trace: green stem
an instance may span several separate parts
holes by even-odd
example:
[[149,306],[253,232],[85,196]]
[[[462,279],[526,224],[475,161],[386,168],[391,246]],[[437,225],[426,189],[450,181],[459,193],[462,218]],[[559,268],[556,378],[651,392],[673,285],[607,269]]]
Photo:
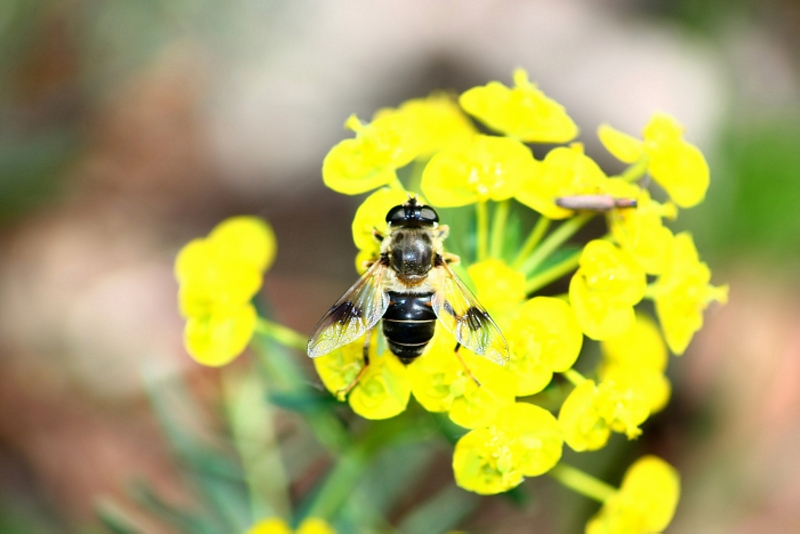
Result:
[[486,201],[479,201],[476,205],[477,231],[477,261],[481,261],[487,258],[488,250],[488,236],[489,232],[488,228],[489,224],[488,219],[488,209]]
[[308,517],[327,519],[331,518],[350,496],[354,487],[368,466],[368,458],[363,446],[350,450],[341,456],[323,483],[306,515]]
[[646,155],[641,157],[638,161],[629,166],[624,172],[619,175],[620,178],[628,182],[634,182],[643,176],[647,170],[648,166],[648,159]]
[[498,258],[502,257],[504,239],[504,232],[510,208],[510,200],[506,200],[497,204],[494,212],[494,216],[492,224],[492,228],[489,257]]
[[519,270],[526,259],[540,242],[549,227],[552,220],[541,215],[536,224],[513,263],[512,268]]
[[583,375],[574,369],[569,369],[561,374],[576,387],[587,380]]
[[617,493],[617,489],[610,485],[576,468],[563,463],[559,463],[547,473],[558,481],[563,485],[591,499],[604,503],[611,497]]
[[561,245],[574,235],[578,231],[592,218],[597,214],[594,213],[586,213],[575,216],[563,223],[544,240],[540,245],[523,264],[520,270],[526,273],[531,273]]
[[257,319],[255,331],[261,335],[270,337],[282,345],[302,351],[306,353],[308,342],[307,337],[293,330],[278,323],[273,322],[260,317]]
[[528,296],[539,289],[560,278],[577,267],[583,250],[578,250],[563,260],[556,264],[539,273],[528,280],[525,287],[525,292]]

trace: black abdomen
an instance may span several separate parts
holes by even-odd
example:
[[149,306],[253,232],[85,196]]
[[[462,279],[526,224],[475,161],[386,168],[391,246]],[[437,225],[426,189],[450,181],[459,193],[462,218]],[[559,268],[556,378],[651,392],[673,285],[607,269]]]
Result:
[[383,317],[383,332],[390,349],[402,362],[407,364],[420,355],[433,336],[437,318],[431,306],[432,293],[403,293],[389,292],[390,303]]

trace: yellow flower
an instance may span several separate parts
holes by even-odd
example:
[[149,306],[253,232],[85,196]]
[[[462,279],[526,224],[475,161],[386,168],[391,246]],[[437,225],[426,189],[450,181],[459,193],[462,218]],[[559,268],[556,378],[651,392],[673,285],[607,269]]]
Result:
[[689,208],[702,202],[709,184],[709,169],[704,157],[698,148],[683,139],[683,127],[671,116],[661,113],[655,113],[643,130],[643,141],[639,141],[632,137],[617,131],[607,125],[601,125],[598,131],[598,136],[607,149],[620,160],[629,163],[639,160],[643,156],[647,157],[648,170],[653,179],[665,189],[675,203],[682,208]]
[[318,518],[305,518],[300,524],[295,534],[336,534],[336,531],[325,520]]
[[486,428],[479,428],[471,431],[457,441],[453,456],[453,467],[456,483],[464,489],[485,495],[501,493],[519,485],[523,479],[522,469],[518,462],[518,456],[513,438],[495,426]]
[[367,197],[357,210],[352,223],[352,231],[354,243],[359,250],[356,260],[356,269],[360,274],[365,271],[364,262],[377,260],[380,250],[380,242],[373,236],[373,231],[377,230],[381,235],[388,236],[388,225],[386,221],[386,215],[391,208],[407,201],[409,197],[408,193],[398,189],[381,188]]
[[668,402],[671,391],[670,381],[663,374],[667,366],[668,355],[666,347],[656,323],[646,315],[637,313],[635,321],[628,330],[619,335],[601,342],[601,351],[603,355],[603,361],[598,371],[601,379],[609,379],[631,388],[639,388],[641,394],[647,398],[651,414],[660,411]]
[[620,247],[628,252],[648,274],[658,274],[664,269],[673,238],[672,232],[663,225],[662,217],[675,217],[676,211],[672,204],[662,204],[652,199],[646,190],[617,178],[613,178],[606,183],[606,192],[617,198],[631,198],[637,201],[637,207],[610,210],[607,216],[608,224],[612,234]]
[[426,159],[439,151],[457,148],[468,143],[477,132],[470,120],[466,117],[452,97],[446,93],[440,92],[432,94],[426,98],[413,99],[405,102],[399,107],[398,112],[406,115],[410,118],[418,146],[418,159]]
[[[434,337],[425,353],[408,367],[412,392],[419,403],[427,410],[433,412],[449,412],[449,416],[453,422],[466,428],[475,428],[489,424],[495,418],[498,408],[513,403],[515,394],[510,387],[511,377],[506,369],[462,347],[458,353],[468,368],[465,369],[455,352],[456,341],[453,336],[441,328],[437,328]],[[474,380],[480,381],[480,387]]]
[[651,455],[638,459],[626,472],[620,490],[606,501],[600,511],[587,523],[586,534],[648,534],[662,532],[669,524],[674,514],[680,495],[680,478],[674,468],[664,461]]
[[517,305],[525,299],[525,278],[524,273],[511,269],[503,260],[491,258],[471,265],[467,271],[476,288],[476,295],[479,301],[490,310],[502,311]]
[[360,194],[390,183],[397,179],[395,170],[407,164],[417,157],[420,148],[418,140],[415,138],[413,124],[410,117],[401,113],[390,113],[380,116],[368,124],[362,124],[354,114],[350,116],[345,125],[356,133],[355,139],[345,139],[333,147],[323,161],[322,174],[325,185],[337,192],[350,195]]
[[[294,534],[287,522],[280,518],[274,517],[275,518],[264,519],[257,522],[247,530],[247,534]],[[296,534],[336,534],[336,532],[325,520],[318,518],[306,518],[301,523],[296,531],[293,532]]]
[[517,402],[500,409],[494,426],[516,439],[516,446],[519,457],[517,464],[525,477],[538,476],[544,474],[557,464],[562,455],[563,445],[563,438],[556,418],[548,411],[538,406],[528,403]]
[[558,147],[550,151],[542,162],[537,165],[534,170],[521,176],[522,183],[515,197],[518,201],[552,219],[563,219],[573,215],[573,211],[559,207],[556,203],[557,198],[566,196],[584,194],[595,194],[601,192],[607,179],[606,175],[594,161],[583,153],[583,146],[579,143],[575,143],[567,147]]
[[457,207],[488,200],[500,201],[511,198],[516,192],[522,177],[533,173],[536,163],[528,147],[518,141],[509,138],[481,135],[475,135],[468,144],[456,149],[442,151],[433,156],[423,172],[421,186],[425,195],[433,205],[444,207]]
[[521,68],[513,72],[515,87],[510,89],[499,82],[493,81],[484,86],[475,87],[462,94],[459,101],[463,109],[492,129],[526,142],[561,143],[568,142],[577,136],[578,128],[562,106],[547,96],[533,84],[529,82],[527,72]]
[[246,534],[292,534],[292,530],[288,524],[283,519],[276,517],[264,519],[258,521],[248,529]]
[[273,231],[267,223],[254,217],[234,217],[219,224],[206,238],[193,240],[181,249],[175,261],[175,274],[179,284],[179,305],[181,313],[187,320],[184,336],[185,345],[190,355],[200,363],[211,366],[221,366],[231,361],[245,349],[251,338],[256,324],[256,310],[249,302],[261,287],[263,273],[274,260],[276,245]]
[[560,299],[547,297],[535,297],[521,306],[516,316],[504,330],[511,350],[509,370],[515,378],[515,396],[533,395],[544,389],[551,380],[554,372],[562,372],[571,368],[581,351],[583,335],[574,313],[569,304]]
[[[405,411],[411,391],[407,368],[388,350],[378,355],[378,348],[375,336],[371,341],[369,350],[370,364],[348,395],[348,401],[354,412],[367,419],[387,419]],[[356,379],[364,368],[363,355],[364,339],[363,337],[328,354],[313,360],[317,371],[326,388],[336,395],[342,394]]]
[[509,490],[522,482],[523,476],[538,476],[550,470],[561,458],[563,442],[558,424],[552,414],[537,406],[525,403],[515,403],[500,408],[496,419],[490,426],[472,430],[460,439],[456,445],[453,458],[453,465],[456,483],[463,488],[481,494],[494,494]]
[[569,290],[570,301],[583,331],[588,337],[598,340],[615,336],[626,330],[634,322],[634,313],[633,306],[643,298],[646,287],[646,275],[639,265],[625,252],[606,241],[593,240],[586,245],[581,256],[578,269],[571,279]]
[[702,327],[703,321],[702,313],[712,301],[727,303],[728,286],[713,286],[709,284],[711,273],[707,265],[700,261],[692,237],[687,232],[676,235],[666,267],[653,286],[653,292],[656,311],[663,330],[667,344],[672,352],[678,355],[683,354],[696,331]]
[[593,380],[585,380],[572,391],[563,404],[559,413],[558,420],[566,443],[576,452],[601,449],[608,441],[611,431],[624,432],[630,440],[641,433],[638,427],[649,417],[648,400],[636,389],[629,388],[612,380],[604,380],[598,387]]

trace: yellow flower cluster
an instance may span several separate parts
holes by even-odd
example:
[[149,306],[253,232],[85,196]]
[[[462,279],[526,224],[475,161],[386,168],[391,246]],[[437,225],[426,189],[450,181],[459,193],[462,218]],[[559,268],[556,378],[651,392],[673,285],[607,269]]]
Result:
[[[358,208],[352,226],[357,271],[362,274],[382,251],[377,235],[389,235],[386,212],[409,199],[407,188],[420,189],[419,202],[442,208],[473,207],[476,231],[465,238],[467,255],[458,269],[508,341],[508,365],[501,366],[457,344],[454,336],[439,325],[421,357],[405,365],[389,350],[378,327],[313,361],[324,386],[366,419],[386,419],[404,412],[412,396],[427,411],[445,413],[466,431],[455,446],[452,465],[459,486],[484,495],[508,491],[527,478],[548,473],[557,478],[570,470],[559,464],[564,443],[578,452],[603,448],[614,431],[635,439],[643,422],[667,404],[671,387],[665,375],[669,352],[681,355],[703,323],[703,312],[711,303],[727,301],[727,286],[713,287],[709,267],[701,261],[689,233],[674,234],[665,223],[704,199],[709,183],[709,170],[701,151],[684,139],[682,126],[673,118],[657,112],[645,126],[640,140],[602,124],[596,134],[609,152],[630,166],[618,176],[608,176],[577,141],[578,129],[563,107],[535,86],[522,69],[515,71],[513,88],[494,81],[456,96],[438,93],[378,111],[369,123],[351,115],[344,125],[355,134],[334,146],[323,161],[322,179],[331,190],[350,195],[372,192]],[[267,223],[248,216],[224,221],[205,238],[192,241],[181,250],[175,265],[181,312],[186,319],[186,348],[198,362],[215,366],[226,364],[244,350],[259,320],[251,302],[275,256],[275,237]],[[662,531],[670,521],[679,495],[678,475],[666,462],[647,456],[631,466],[619,490],[601,485],[603,508],[587,525],[588,534]],[[608,233],[577,248],[568,242],[597,212],[604,212]],[[574,369],[587,339],[600,342],[602,362],[585,377]],[[533,210],[539,218],[527,237],[506,231],[512,210]],[[536,396],[551,385],[559,374],[548,394],[564,392],[558,416],[536,404]],[[269,519],[253,526],[251,534],[292,532],[282,519]],[[538,296],[538,289],[570,274],[567,294]],[[307,519],[298,531],[304,534],[333,532],[326,523]],[[527,143],[557,143],[539,160]],[[643,299],[653,300],[658,323],[640,310]],[[660,187],[651,195],[644,175],[649,175]],[[494,134],[480,133],[472,118]],[[564,484],[580,488],[574,478]]]
[[292,530],[288,523],[282,519],[277,517],[259,520],[247,530],[246,534],[336,534],[336,531],[325,520],[318,518],[307,518],[302,521],[296,530]]
[[176,258],[175,275],[179,285],[178,297],[180,312],[187,320],[184,335],[185,346],[189,354],[200,363],[211,366],[225,365],[241,354],[249,343],[256,325],[257,313],[250,301],[261,287],[264,272],[270,267],[275,257],[276,241],[271,227],[264,221],[255,217],[241,216],[222,221],[207,237],[193,240],[183,247]]
[[[377,338],[370,341],[370,366],[363,372],[363,338],[315,361],[321,378],[331,392],[340,392],[360,376],[347,399],[355,412],[373,420],[402,413],[412,395],[429,412],[447,412],[452,421],[470,430],[456,444],[453,460],[456,481],[463,487],[485,495],[509,490],[528,476],[544,474],[559,462],[563,442],[578,452],[603,448],[614,431],[635,439],[643,422],[667,404],[671,387],[665,375],[669,350],[681,355],[702,323],[702,313],[712,301],[725,302],[728,288],[711,286],[709,268],[700,261],[689,234],[674,235],[664,222],[703,200],[709,183],[709,169],[699,149],[684,140],[682,128],[674,118],[657,112],[644,128],[641,141],[603,124],[597,132],[602,144],[618,159],[632,165],[622,175],[609,177],[575,140],[579,130],[564,108],[532,84],[523,70],[515,71],[513,88],[495,82],[463,92],[456,101],[443,93],[407,102],[396,109],[381,110],[368,125],[351,117],[346,125],[357,134],[333,148],[322,166],[326,185],[348,195],[375,190],[358,209],[352,225],[359,273],[379,256],[380,246],[373,233],[386,234],[385,213],[409,195],[395,171],[415,160],[412,183],[418,183],[427,203],[444,209],[476,205],[476,258],[465,262],[469,283],[505,335],[510,351],[508,365],[500,367],[463,348],[456,354],[454,337],[439,327],[423,356],[405,367]],[[487,205],[495,206],[492,239],[505,239],[503,230],[511,200],[540,214],[539,222],[514,258],[502,252],[508,243],[488,245]],[[593,533],[611,521],[606,517],[644,517],[648,502],[629,497],[643,475],[637,462],[619,493],[589,526]],[[592,207],[605,212],[609,234],[586,244],[579,254],[548,260],[592,215]],[[528,401],[517,400],[542,392],[559,372],[575,385],[555,416]],[[601,343],[602,360],[593,377],[585,378],[572,368],[581,353],[585,336]],[[567,294],[556,297],[532,296],[539,288],[573,271]],[[669,197],[656,201],[638,180],[648,173]],[[553,148],[539,161],[525,143],[572,143]],[[653,299],[660,326],[636,308],[644,298]],[[480,134],[466,117],[471,116],[498,135]],[[653,529],[661,522],[641,519],[629,520]],[[550,221],[565,220],[559,228],[546,236]],[[655,492],[665,485],[658,478]]]

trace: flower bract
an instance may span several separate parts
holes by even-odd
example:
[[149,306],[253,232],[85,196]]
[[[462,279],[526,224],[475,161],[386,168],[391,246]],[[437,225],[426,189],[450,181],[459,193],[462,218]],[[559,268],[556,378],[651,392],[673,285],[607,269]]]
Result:
[[517,69],[513,75],[515,87],[509,88],[499,82],[493,81],[484,86],[472,88],[461,95],[459,102],[464,110],[494,130],[526,142],[559,143],[568,142],[577,136],[578,129],[574,122],[567,114],[563,106],[550,98],[529,81],[527,73],[522,69]]

